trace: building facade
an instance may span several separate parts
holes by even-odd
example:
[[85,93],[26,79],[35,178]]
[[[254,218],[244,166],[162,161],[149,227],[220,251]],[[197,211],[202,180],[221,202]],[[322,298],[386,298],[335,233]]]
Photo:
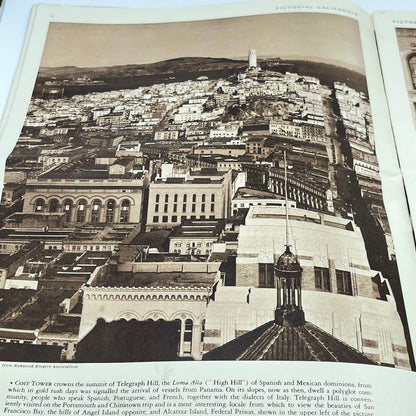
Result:
[[179,177],[158,179],[151,183],[149,187],[149,199],[147,215],[147,229],[177,225],[186,219],[196,220],[229,218],[230,212],[231,188],[231,171],[227,172],[220,172],[214,171],[211,176],[208,172],[205,174],[191,174],[186,177]]

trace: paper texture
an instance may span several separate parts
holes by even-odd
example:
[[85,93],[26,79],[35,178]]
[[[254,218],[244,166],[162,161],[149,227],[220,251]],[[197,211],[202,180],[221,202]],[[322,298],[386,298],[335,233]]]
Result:
[[[408,387],[413,383],[411,345],[414,317],[411,301],[415,260],[413,235],[403,184],[410,180],[399,169],[370,17],[355,6],[339,2],[301,6],[292,2],[260,2],[179,10],[84,9],[43,5],[35,8],[21,60],[0,130],[2,154],[10,155],[5,165],[2,242],[2,303],[14,305],[5,310],[0,327],[5,379],[10,397],[4,399],[4,413],[39,414],[227,414],[281,414],[335,414],[356,415],[389,414],[392,405],[381,398],[399,380]],[[68,362],[68,369],[40,364],[10,364],[6,361],[28,360]],[[273,360],[267,364],[183,362],[189,360]],[[383,369],[362,364],[301,363],[297,360],[335,361],[384,365],[399,369]],[[112,365],[113,361],[177,361],[181,362]],[[271,392],[261,384],[264,379],[283,387]],[[103,398],[87,384],[102,382]],[[65,379],[68,384],[42,384],[44,379]],[[69,364],[72,360],[107,364]],[[395,373],[391,378],[377,375]]]

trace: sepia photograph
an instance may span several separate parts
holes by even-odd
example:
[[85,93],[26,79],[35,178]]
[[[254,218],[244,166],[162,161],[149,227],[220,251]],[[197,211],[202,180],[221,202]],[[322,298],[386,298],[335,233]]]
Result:
[[403,73],[409,98],[413,120],[416,126],[416,29],[408,28],[396,28],[396,33],[400,56],[403,69]]
[[[358,21],[346,17],[320,13],[285,13],[208,20],[144,24],[100,24],[51,22],[30,104],[18,140],[6,163],[0,213],[0,361],[77,362],[81,363],[195,360],[283,360],[349,362],[415,370],[414,361],[393,241],[385,210]],[[416,78],[416,31],[405,56],[410,79]]]

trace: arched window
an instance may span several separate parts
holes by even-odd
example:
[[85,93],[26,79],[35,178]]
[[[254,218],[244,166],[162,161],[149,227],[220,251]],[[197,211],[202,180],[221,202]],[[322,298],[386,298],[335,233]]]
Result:
[[410,72],[412,83],[413,89],[416,89],[416,55],[412,55],[408,60],[408,64]]
[[101,201],[97,199],[95,200],[94,200],[92,204],[91,221],[92,223],[96,223],[100,222],[101,205]]
[[57,212],[59,203],[57,199],[53,198],[49,203],[49,211],[50,213],[54,213]]
[[128,223],[129,221],[130,205],[130,201],[126,200],[123,200],[121,204],[120,222],[124,223]]
[[63,212],[65,213],[66,217],[66,221],[69,222],[71,221],[72,202],[70,199],[66,199],[63,204]]
[[36,213],[42,213],[44,210],[45,202],[42,198],[38,198],[35,202],[35,204],[34,209]]
[[205,207],[206,195],[204,194],[202,194],[201,199],[201,212],[205,212]]
[[111,200],[108,201],[106,207],[106,215],[105,219],[107,223],[111,223],[114,222],[114,215],[115,205],[115,201],[111,199]]
[[174,212],[175,212],[176,214],[177,210],[178,194],[174,194],[174,198],[173,211]]
[[178,357],[180,353],[181,335],[181,321],[180,319],[176,319],[172,322],[174,322],[176,326],[177,340],[177,351]]
[[77,212],[77,216],[76,221],[79,222],[85,222],[86,218],[86,208],[87,202],[85,199],[81,199],[78,203]]
[[184,353],[188,353],[190,354],[192,350],[192,341],[193,327],[193,323],[192,319],[186,319],[185,323],[184,334]]
[[155,199],[155,212],[158,212],[159,211],[159,207],[160,195],[158,194],[156,194]]
[[164,208],[163,212],[166,213],[168,212],[168,208],[169,196],[168,194],[165,194],[164,203]]
[[187,199],[187,194],[184,194],[183,197],[183,201],[182,212],[186,212],[187,208],[187,203],[186,205]]

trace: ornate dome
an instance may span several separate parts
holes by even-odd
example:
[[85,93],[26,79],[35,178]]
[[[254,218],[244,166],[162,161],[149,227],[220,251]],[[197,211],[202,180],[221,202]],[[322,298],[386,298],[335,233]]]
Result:
[[296,255],[293,254],[290,250],[289,246],[286,246],[286,250],[285,251],[278,259],[275,265],[275,269],[278,271],[287,272],[301,272],[302,270]]

